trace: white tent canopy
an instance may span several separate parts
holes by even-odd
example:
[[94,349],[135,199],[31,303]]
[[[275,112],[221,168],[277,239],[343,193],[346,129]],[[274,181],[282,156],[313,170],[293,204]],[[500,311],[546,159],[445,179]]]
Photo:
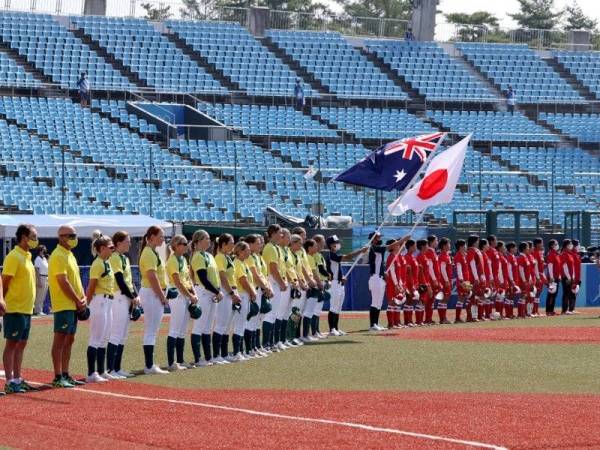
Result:
[[39,238],[56,238],[59,225],[69,225],[74,227],[81,238],[91,237],[93,230],[100,230],[103,234],[110,235],[119,230],[127,231],[133,237],[142,237],[148,227],[154,225],[162,227],[167,235],[173,235],[175,225],[144,215],[22,215],[0,215],[0,238],[9,239],[14,237],[18,226],[25,223],[34,225],[37,230]]

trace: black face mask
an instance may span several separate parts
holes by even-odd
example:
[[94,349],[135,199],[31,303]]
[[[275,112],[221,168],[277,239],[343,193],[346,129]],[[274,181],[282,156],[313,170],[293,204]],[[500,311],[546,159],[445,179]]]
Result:
[[374,244],[378,246],[379,245],[381,245],[382,241],[381,239],[376,239],[375,241],[374,239]]

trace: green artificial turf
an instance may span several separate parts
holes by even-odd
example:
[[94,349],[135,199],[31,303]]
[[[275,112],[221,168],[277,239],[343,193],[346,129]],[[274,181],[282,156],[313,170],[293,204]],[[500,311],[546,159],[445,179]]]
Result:
[[[600,344],[563,344],[464,342],[405,339],[386,337],[364,331],[366,317],[342,320],[342,326],[351,333],[345,337],[329,338],[312,345],[308,345],[264,358],[241,363],[195,369],[163,376],[140,376],[130,381],[177,387],[204,389],[366,390],[484,392],[569,393],[600,394]],[[600,335],[600,321],[593,316],[581,314],[577,316],[515,321],[491,322],[419,329],[410,333],[428,333],[450,328],[547,327],[547,334],[552,337],[554,327],[597,327]],[[51,370],[50,349],[52,334],[52,325],[35,323],[23,365],[31,368]],[[129,370],[142,369],[142,324],[133,324],[124,358],[124,368]],[[83,374],[86,366],[87,326],[81,324],[72,356],[72,372]],[[160,335],[155,352],[157,362],[164,365],[166,361],[165,345],[166,335]],[[186,359],[191,359],[189,340],[186,344]],[[326,320],[322,319],[321,329],[326,329]]]

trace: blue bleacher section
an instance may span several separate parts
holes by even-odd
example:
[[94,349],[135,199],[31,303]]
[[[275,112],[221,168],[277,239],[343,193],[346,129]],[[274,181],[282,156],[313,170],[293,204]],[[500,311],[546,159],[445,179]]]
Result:
[[574,76],[598,98],[600,98],[600,52],[573,52],[561,51],[554,54],[558,61]]
[[141,134],[157,134],[158,130],[155,124],[150,124],[144,119],[138,118],[137,115],[129,113],[126,107],[126,102],[119,100],[93,99],[91,103],[91,107],[100,109],[104,113],[108,114],[113,118],[118,119],[121,123],[126,124]]
[[477,68],[501,88],[505,93],[511,84],[516,94],[516,102],[527,103],[584,102],[584,98],[564,80],[544,61],[532,50],[525,45],[462,43],[455,45]]
[[495,100],[494,95],[489,88],[471,74],[463,62],[451,57],[434,42],[401,41],[395,40],[367,40],[366,44],[368,49],[379,57],[423,95],[429,100],[435,101],[470,100],[478,101]]
[[566,113],[550,113],[540,112],[539,118],[552,125],[563,133],[568,135],[582,142],[595,143],[600,142],[600,114],[582,114],[576,113],[572,114]]
[[0,28],[2,35],[2,40],[7,43],[20,54],[44,73],[65,88],[76,89],[76,83],[81,72],[86,72],[93,89],[109,88],[127,90],[134,86],[102,58],[92,51],[79,39],[56,21],[50,15],[2,12],[0,16]]
[[[198,21],[168,21],[166,25],[198,53],[204,57],[248,93],[254,95],[270,95],[293,96],[297,76],[290,68],[258,42],[247,30],[237,23]],[[318,93],[312,89],[309,84],[303,82],[303,89],[305,97],[318,97]]]
[[427,115],[433,120],[454,132],[464,135],[474,131],[473,140],[495,141],[536,142],[556,142],[560,140],[558,136],[549,132],[542,127],[531,121],[521,113],[516,112],[512,114],[508,112],[482,111],[428,111]]
[[0,86],[11,86],[21,88],[36,87],[40,84],[31,74],[26,72],[22,67],[18,65],[4,53],[0,53]]
[[291,107],[281,106],[222,104],[199,103],[197,107],[201,111],[223,123],[241,129],[247,135],[307,136],[312,137],[337,137],[337,133]]
[[402,109],[361,108],[356,107],[348,108],[319,107],[321,108],[313,108],[313,113],[344,130],[349,131],[359,138],[379,139],[390,140],[439,131],[413,115]]
[[73,17],[72,21],[111,53],[151,86],[162,90],[180,92],[227,92],[224,87],[201,67],[184,54],[171,42],[154,28],[153,24],[142,19],[124,18],[87,17]]
[[341,98],[384,98],[404,100],[408,98],[406,94],[381,72],[363,55],[349,44],[338,32],[300,32],[273,30],[267,30],[267,36],[310,73],[320,80],[329,90]]

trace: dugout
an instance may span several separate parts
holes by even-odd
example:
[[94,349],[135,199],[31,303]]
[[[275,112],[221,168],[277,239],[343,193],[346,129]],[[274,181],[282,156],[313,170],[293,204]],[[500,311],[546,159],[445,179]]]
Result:
[[70,225],[76,228],[79,238],[79,244],[73,251],[80,265],[87,265],[91,263],[91,236],[94,230],[100,230],[103,234],[112,236],[116,231],[123,230],[128,232],[132,238],[133,243],[130,258],[135,261],[139,252],[139,243],[147,228],[153,225],[159,226],[163,228],[167,237],[175,234],[180,231],[177,226],[169,222],[166,222],[144,215],[29,215],[0,215],[0,236],[3,242],[2,251],[2,262],[14,245],[14,238],[17,227],[22,223],[32,224],[37,229],[40,243],[46,246],[50,252],[57,246],[57,230],[62,225]]

